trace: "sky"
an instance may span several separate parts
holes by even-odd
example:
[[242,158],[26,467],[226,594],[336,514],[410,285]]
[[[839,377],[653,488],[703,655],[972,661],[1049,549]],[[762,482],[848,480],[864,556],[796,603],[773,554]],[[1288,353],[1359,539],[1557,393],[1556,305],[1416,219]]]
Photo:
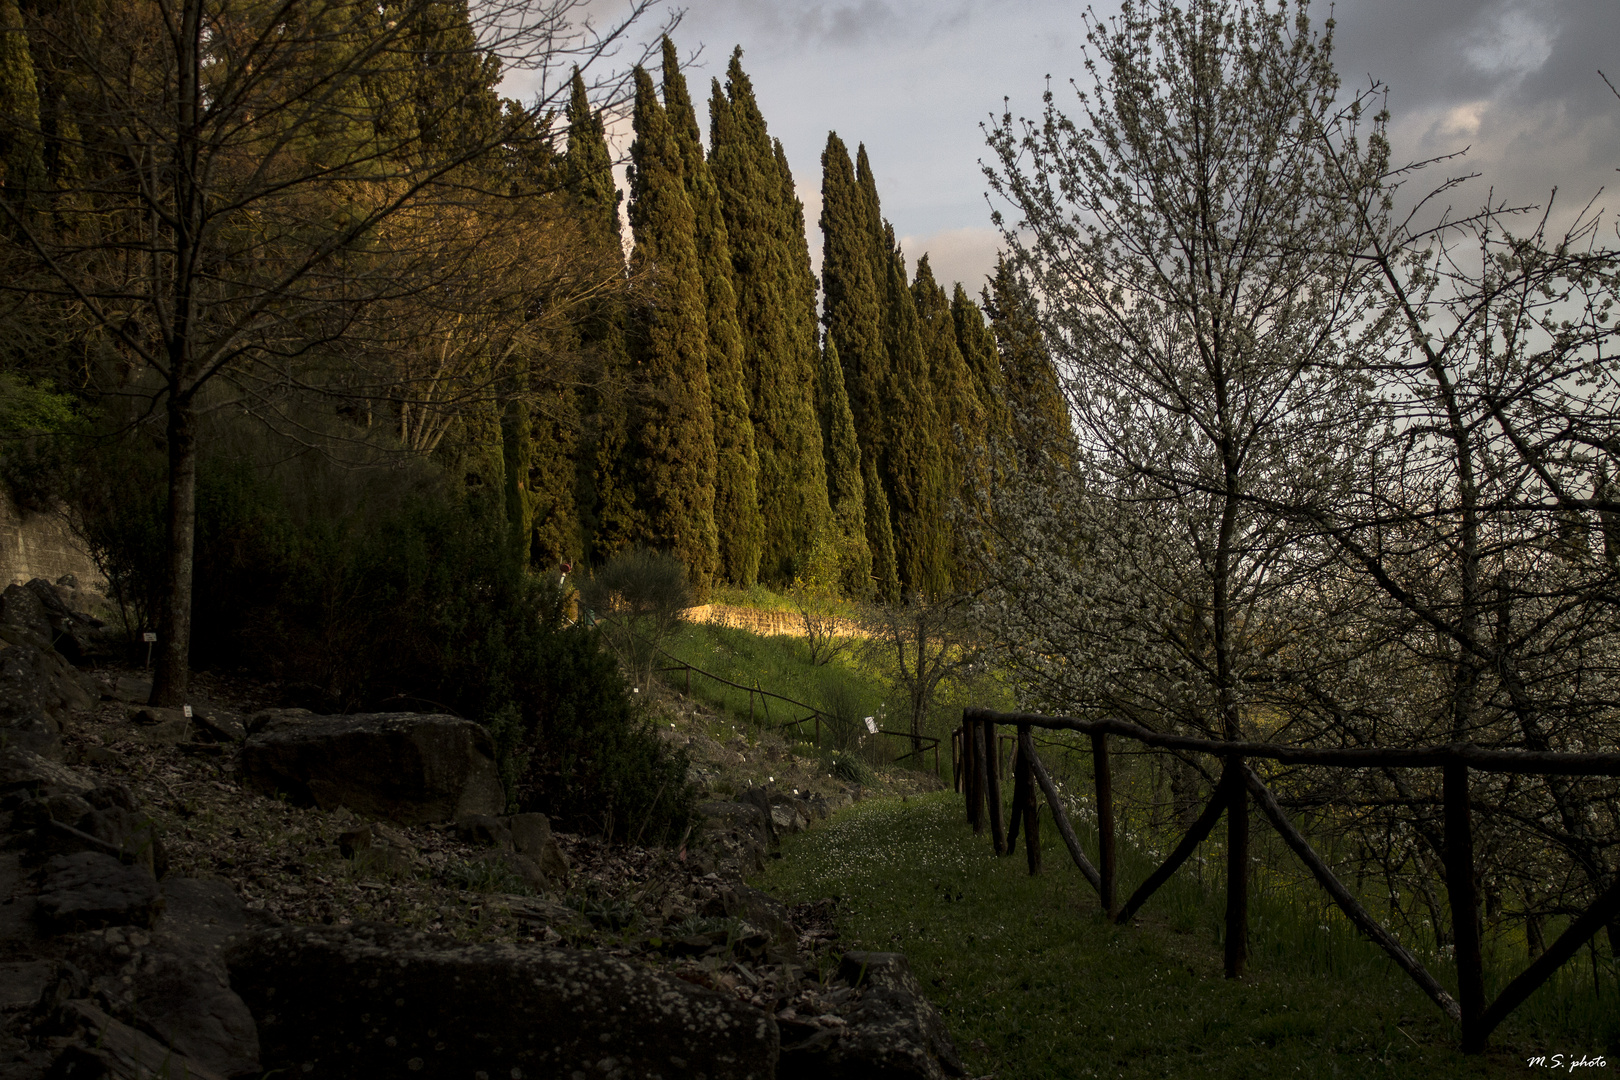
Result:
[[[1085,87],[1083,4],[1041,0],[690,0],[673,38],[683,55],[697,54],[687,73],[705,130],[709,79],[723,76],[733,47],[739,45],[770,133],[783,141],[806,212],[812,257],[819,269],[820,154],[832,129],[851,147],[866,144],[886,217],[893,222],[909,264],[926,251],[938,279],[978,288],[993,267],[1000,237],[992,226],[981,162],[988,158],[982,126],[1009,106],[1015,116],[1035,116],[1049,75],[1060,104],[1073,101],[1070,78]],[[1467,148],[1466,156],[1432,172],[1482,174],[1450,197],[1460,210],[1493,196],[1518,204],[1544,204],[1555,186],[1554,216],[1561,223],[1606,187],[1596,205],[1620,207],[1620,102],[1598,73],[1620,84],[1620,3],[1615,0],[1343,0],[1311,4],[1313,24],[1334,18],[1336,64],[1346,93],[1376,79],[1387,85],[1394,158],[1420,161]],[[593,0],[592,7],[610,17],[615,0]],[[1094,4],[1102,18],[1118,10],[1117,1]],[[650,20],[640,39],[657,33]]]

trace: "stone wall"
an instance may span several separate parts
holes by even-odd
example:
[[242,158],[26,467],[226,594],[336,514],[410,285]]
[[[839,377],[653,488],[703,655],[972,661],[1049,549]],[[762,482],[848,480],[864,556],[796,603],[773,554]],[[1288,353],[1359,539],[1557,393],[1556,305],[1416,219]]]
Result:
[[20,513],[7,491],[0,487],[0,588],[13,583],[20,584],[38,576],[54,582],[64,574],[72,574],[78,579],[80,587],[100,592],[105,585],[87,550],[59,515]]

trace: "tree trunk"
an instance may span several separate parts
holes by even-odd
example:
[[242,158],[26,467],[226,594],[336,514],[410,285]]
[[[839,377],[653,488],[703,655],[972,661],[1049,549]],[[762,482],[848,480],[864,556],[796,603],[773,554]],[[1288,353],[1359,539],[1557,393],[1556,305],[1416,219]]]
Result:
[[177,708],[186,703],[189,678],[189,644],[191,632],[196,514],[197,420],[191,399],[171,394],[169,400],[167,434],[169,467],[168,544],[164,586],[158,617],[158,647],[150,704]]

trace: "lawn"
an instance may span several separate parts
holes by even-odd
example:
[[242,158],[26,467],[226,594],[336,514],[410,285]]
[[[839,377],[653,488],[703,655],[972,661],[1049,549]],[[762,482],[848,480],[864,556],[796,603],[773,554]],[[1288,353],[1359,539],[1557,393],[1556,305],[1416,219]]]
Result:
[[[868,800],[806,834],[788,838],[763,884],[791,901],[840,897],[840,930],[848,947],[903,950],[942,1013],[972,1074],[1008,1080],[1055,1077],[1280,1077],[1421,1078],[1516,1076],[1551,1071],[1554,1053],[1573,1057],[1607,1055],[1606,1065],[1577,1071],[1605,1076],[1615,1065],[1620,1014],[1612,982],[1596,1000],[1576,969],[1545,987],[1494,1035],[1489,1056],[1469,1059],[1456,1051],[1456,1029],[1391,963],[1338,920],[1322,912],[1316,897],[1271,891],[1254,901],[1252,973],[1238,982],[1221,977],[1219,894],[1183,876],[1154,897],[1135,926],[1117,928],[1099,918],[1095,896],[1070,863],[1049,822],[1043,821],[1045,874],[1028,877],[1021,845],[1017,857],[996,859],[986,836],[974,837],[965,823],[959,795],[944,793],[906,800]],[[1146,860],[1122,851],[1121,878],[1127,893],[1145,873]],[[1530,1069],[1527,1058],[1549,1054],[1548,1067]]]

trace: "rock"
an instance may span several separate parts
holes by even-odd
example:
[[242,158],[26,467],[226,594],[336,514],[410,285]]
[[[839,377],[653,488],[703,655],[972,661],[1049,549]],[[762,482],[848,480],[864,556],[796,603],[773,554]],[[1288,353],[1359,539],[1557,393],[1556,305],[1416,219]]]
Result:
[[787,907],[771,895],[742,884],[732,884],[720,890],[720,900],[726,916],[740,919],[762,931],[774,945],[790,954],[797,952],[797,934]]
[[9,623],[0,623],[0,746],[25,749],[55,760],[62,756],[60,737],[72,709],[87,709],[94,703],[78,672],[33,632]]
[[722,866],[743,876],[763,871],[770,838],[766,814],[753,804],[712,802],[699,805],[696,809],[704,820],[699,839],[706,851],[694,853],[694,860],[712,870]]
[[77,936],[70,951],[75,965],[90,977],[95,994],[111,1016],[157,1038],[178,1053],[222,1075],[259,1074],[257,1025],[244,1002],[231,989],[220,952],[227,942],[248,929],[248,915],[239,897],[226,882],[177,878],[164,884],[165,907],[151,934],[116,927]]
[[69,792],[82,795],[96,788],[96,781],[75,769],[25,749],[10,747],[0,749],[0,800],[29,798],[61,792]]
[[162,904],[156,880],[144,866],[125,866],[117,858],[101,852],[86,851],[70,855],[56,855],[46,863],[36,909],[41,920],[57,932],[111,925],[151,926]]
[[407,1076],[440,1077],[705,1077],[709,1080],[767,1080],[775,1074],[779,1040],[775,1019],[733,997],[649,972],[604,954],[504,945],[467,945],[382,925],[284,928],[253,934],[226,952],[232,981],[259,1021],[262,1067],[301,1077]]
[[296,708],[274,708],[262,710],[253,714],[246,722],[245,727],[248,734],[253,735],[287,726],[320,719],[308,709]]
[[770,798],[766,791],[760,788],[749,788],[737,797],[736,801],[740,804],[753,806],[760,811],[765,834],[767,848],[775,848],[779,843],[779,834],[775,824]]
[[64,600],[57,586],[42,578],[34,578],[23,587],[38,600],[48,627],[47,637],[55,649],[73,663],[85,664],[112,655],[113,644],[103,622],[84,613],[73,611]]
[[782,793],[776,793],[768,797],[769,812],[778,834],[784,833],[793,834],[804,830],[810,825],[811,813],[807,802]]
[[73,1040],[63,1049],[50,1074],[54,1080],[85,1077],[100,1080],[153,1080],[188,1077],[192,1080],[224,1080],[221,1075],[177,1053],[162,1043],[113,1018],[87,1001],[74,1000],[66,1003],[58,1010],[57,1023],[71,1031]]
[[966,1075],[941,1018],[922,992],[903,953],[846,952],[839,965],[839,976],[862,993],[840,1014],[846,1026],[823,1028],[803,1040],[784,1044],[778,1076],[783,1080],[849,1080],[875,1078],[899,1080],[938,1080]]
[[532,812],[513,815],[505,819],[516,851],[533,860],[547,877],[563,883],[567,882],[571,865],[554,838],[546,815]]
[[228,713],[210,710],[194,712],[193,721],[193,735],[217,742],[241,743],[247,736],[247,731],[240,720]]
[[53,634],[46,608],[34,591],[22,585],[13,584],[7,587],[0,596],[0,621],[29,631],[47,644],[51,642]]
[[149,700],[152,688],[151,681],[120,675],[102,689],[102,697],[134,704],[144,704]]
[[48,959],[0,963],[0,1011],[12,1011],[33,1007],[39,1000],[45,989],[55,976],[56,964]]
[[467,814],[500,814],[506,802],[494,760],[494,749],[487,730],[474,722],[442,714],[385,713],[311,719],[289,724],[268,724],[244,743],[238,760],[245,781],[266,794],[284,793],[296,802],[329,810],[341,805],[357,813],[410,825],[453,820]]
[[121,861],[140,865],[155,877],[162,877],[167,869],[167,856],[155,819],[140,810],[128,790],[121,785],[105,785],[81,794],[60,792],[25,801],[17,807],[13,825],[32,830],[31,846],[37,859],[92,850],[112,855]]
[[458,838],[467,843],[507,852],[515,850],[512,834],[506,823],[497,817],[485,814],[468,814],[458,816],[455,823]]

